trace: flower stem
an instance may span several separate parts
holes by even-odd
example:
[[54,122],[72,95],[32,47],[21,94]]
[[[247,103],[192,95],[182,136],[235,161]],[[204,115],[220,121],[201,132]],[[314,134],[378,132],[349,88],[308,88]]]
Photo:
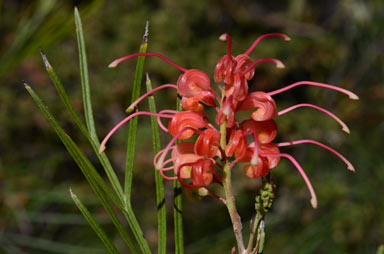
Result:
[[224,166],[224,184],[223,182],[226,199],[226,204],[233,226],[233,228],[237,243],[238,248],[238,252],[241,254],[246,253],[243,241],[242,230],[242,224],[241,219],[237,211],[235,201],[235,197],[234,197],[232,192],[231,175],[231,170],[229,167],[228,163],[226,162]]
[[[231,174],[231,169],[229,165],[229,162],[225,160],[224,163],[223,174],[224,172],[224,179],[223,183],[225,194],[226,200],[226,204],[233,226],[234,233],[236,238],[238,248],[238,252],[241,254],[246,253],[243,241],[242,230],[242,224],[241,219],[237,211],[235,202],[235,198],[232,191]],[[226,142],[226,121],[220,127],[221,138],[220,143],[221,147],[225,152]]]

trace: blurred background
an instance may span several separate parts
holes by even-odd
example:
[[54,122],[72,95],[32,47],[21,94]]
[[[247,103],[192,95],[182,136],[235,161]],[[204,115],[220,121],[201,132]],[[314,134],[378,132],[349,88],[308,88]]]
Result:
[[[307,108],[298,109],[278,118],[279,133],[278,142],[309,138],[324,142],[346,156],[356,168],[356,173],[348,172],[344,163],[332,154],[321,148],[308,144],[281,149],[295,156],[307,172],[318,194],[319,208],[315,210],[311,208],[305,183],[290,163],[284,160],[272,172],[277,185],[277,195],[271,211],[266,218],[266,237],[265,253],[373,253],[384,240],[384,165],[382,144],[384,136],[384,1],[340,0],[315,1],[303,0],[281,1],[224,0],[198,1],[179,0],[141,1],[113,1],[0,0],[0,253],[105,253],[104,247],[71,200],[69,193],[70,186],[98,219],[124,253],[123,243],[76,165],[22,85],[24,80],[40,94],[65,129],[93,161],[98,162],[81,133],[70,120],[45,70],[38,50],[43,49],[67,90],[78,112],[82,112],[81,92],[77,48],[73,12],[74,6],[78,6],[82,16],[86,40],[94,110],[99,137],[103,137],[112,126],[125,116],[124,110],[129,104],[136,60],[121,64],[117,69],[108,69],[107,65],[116,58],[137,52],[143,35],[146,19],[150,21],[149,51],[163,54],[184,67],[202,69],[212,76],[215,64],[225,52],[227,46],[218,40],[218,36],[225,32],[232,34],[234,54],[243,53],[260,34],[271,32],[284,32],[293,39],[288,43],[278,38],[270,38],[263,41],[250,56],[255,57],[273,57],[282,59],[287,69],[279,70],[268,64],[257,67],[255,78],[250,82],[250,90],[270,91],[299,80],[309,80],[333,84],[353,91],[360,96],[360,101],[352,101],[342,94],[313,87],[300,87],[275,97],[279,110],[304,101],[325,107],[336,114],[348,124],[351,130],[349,135],[341,131],[337,123],[320,112]],[[226,208],[220,203],[208,197],[196,202],[185,191],[184,206],[185,242],[186,253],[228,253],[235,242]],[[139,141],[134,174],[133,206],[152,248],[156,249],[156,218],[150,123],[148,117],[139,120]],[[253,217],[255,196],[260,183],[245,176],[240,168],[236,168],[234,185],[240,214],[245,224]],[[180,73],[177,69],[154,58],[147,58],[145,70],[149,72],[154,86],[166,83],[175,83]],[[119,176],[123,179],[127,128],[122,128],[111,141],[107,151]],[[174,107],[176,95],[172,90],[157,93],[157,110]],[[169,253],[173,253],[172,234],[172,185],[168,182],[166,187],[169,233]],[[161,141],[166,142],[170,139],[164,134]],[[140,109],[146,109],[147,105],[143,103]]]

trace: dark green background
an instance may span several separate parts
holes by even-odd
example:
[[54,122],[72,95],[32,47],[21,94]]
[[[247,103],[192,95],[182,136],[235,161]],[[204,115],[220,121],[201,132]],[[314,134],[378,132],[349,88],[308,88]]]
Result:
[[[278,110],[297,103],[312,103],[327,108],[345,121],[351,129],[351,135],[343,133],[335,121],[312,109],[299,109],[278,118],[279,141],[310,138],[326,143],[346,156],[355,166],[356,174],[348,172],[345,165],[335,156],[320,148],[309,144],[281,149],[294,155],[307,172],[318,194],[319,208],[315,210],[311,208],[305,183],[290,163],[284,160],[272,171],[277,183],[277,197],[266,219],[266,253],[374,253],[380,243],[384,243],[384,163],[383,156],[384,124],[384,1],[377,0],[369,1],[311,1],[305,0],[283,1],[199,1],[177,0],[149,1],[22,1],[2,0],[0,6],[0,253],[105,253],[103,246],[72,202],[69,193],[70,186],[92,211],[121,248],[124,244],[116,233],[79,170],[23,87],[22,82],[26,81],[41,95],[67,131],[80,145],[92,161],[97,161],[85,140],[69,119],[45,71],[38,50],[42,48],[64,84],[77,110],[82,111],[80,80],[73,14],[73,6],[79,6],[85,31],[95,117],[100,138],[125,115],[124,110],[129,103],[135,65],[135,59],[114,69],[108,69],[107,65],[116,58],[138,51],[146,19],[150,20],[149,51],[163,54],[184,67],[202,69],[212,76],[215,64],[225,52],[225,45],[216,38],[225,31],[233,36],[233,53],[237,54],[246,50],[255,38],[266,32],[284,32],[293,39],[287,43],[278,38],[264,40],[252,54],[252,57],[277,57],[285,63],[287,69],[277,70],[267,63],[257,68],[255,77],[250,83],[250,90],[270,91],[299,80],[309,80],[333,84],[352,90],[361,97],[359,101],[349,100],[345,95],[315,87],[301,87],[277,96]],[[206,198],[197,203],[184,196],[184,213],[186,253],[228,253],[235,242],[225,207],[214,199]],[[156,220],[151,134],[148,118],[142,117],[139,123],[139,139],[134,177],[133,205],[147,238],[155,251],[156,243]],[[253,213],[254,197],[260,182],[245,177],[240,168],[235,168],[235,191],[242,220],[248,222]],[[175,83],[180,73],[177,69],[154,58],[147,58],[145,70],[149,72],[154,86],[164,83]],[[123,175],[126,133],[126,129],[119,131],[110,142],[107,150],[121,179]],[[167,90],[156,95],[158,109],[174,108],[176,95],[173,91]],[[172,253],[172,220],[169,216],[169,253]],[[165,190],[169,202],[172,197],[171,186],[168,182]],[[139,109],[144,110],[148,107],[144,102]],[[162,135],[164,144],[170,137]],[[172,204],[167,202],[168,209],[172,212]]]

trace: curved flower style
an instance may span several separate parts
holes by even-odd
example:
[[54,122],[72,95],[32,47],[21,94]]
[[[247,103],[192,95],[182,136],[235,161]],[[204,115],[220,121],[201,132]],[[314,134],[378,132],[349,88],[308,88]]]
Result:
[[[111,63],[109,67],[115,67],[120,63],[128,59],[140,56],[154,56],[158,57],[182,71],[176,84],[167,84],[160,86],[145,94],[141,97],[128,108],[126,112],[131,112],[144,98],[163,88],[175,88],[182,98],[181,105],[185,111],[165,110],[158,113],[140,112],[129,115],[111,130],[103,141],[100,147],[100,152],[104,151],[106,142],[117,129],[132,118],[139,115],[148,115],[157,116],[160,127],[173,137],[166,147],[157,154],[154,159],[154,165],[165,179],[179,180],[182,185],[188,188],[206,187],[211,184],[217,183],[224,186],[227,177],[225,173],[226,167],[233,171],[238,162],[246,163],[243,167],[244,173],[251,178],[264,177],[279,164],[280,158],[286,158],[290,160],[302,176],[310,192],[312,206],[317,207],[317,200],[315,192],[309,179],[300,165],[291,155],[279,152],[280,147],[305,143],[311,143],[319,146],[333,153],[346,163],[349,170],[354,171],[352,164],[343,156],[331,148],[316,141],[307,139],[288,142],[273,143],[278,131],[274,118],[300,107],[308,107],[316,109],[328,115],[337,121],[345,132],[349,133],[349,127],[332,113],[316,105],[305,103],[294,105],[279,112],[276,111],[276,103],[272,96],[301,85],[316,86],[337,91],[346,94],[352,99],[358,99],[357,95],[345,89],[330,85],[311,81],[300,81],[274,91],[268,92],[257,91],[252,93],[248,93],[248,81],[252,79],[257,65],[264,62],[273,62],[277,68],[285,68],[280,60],[272,58],[264,58],[252,60],[249,55],[260,41],[268,37],[280,37],[289,42],[289,37],[280,33],[273,33],[259,36],[246,52],[236,56],[232,55],[231,46],[232,42],[229,34],[223,34],[219,39],[227,42],[227,54],[220,59],[214,71],[214,82],[224,82],[220,97],[212,87],[209,76],[205,72],[194,69],[187,69],[156,53],[139,53],[120,58]],[[217,113],[215,122],[210,122],[203,111],[205,106],[214,107]],[[246,120],[239,123],[236,119],[236,113],[243,110],[252,110],[251,116]],[[169,118],[168,129],[163,125],[160,118]],[[177,140],[189,139],[194,136],[198,138],[193,141],[186,141],[176,144]]]

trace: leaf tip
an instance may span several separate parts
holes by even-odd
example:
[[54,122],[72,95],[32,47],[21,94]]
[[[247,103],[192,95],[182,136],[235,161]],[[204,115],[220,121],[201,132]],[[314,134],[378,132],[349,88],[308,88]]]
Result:
[[71,188],[69,188],[70,194],[73,200],[74,199],[78,197],[73,193],[73,192]]
[[144,44],[148,43],[149,31],[149,20],[146,21],[145,31],[143,36],[143,40],[142,43]]
[[151,82],[148,72],[146,72],[146,82],[147,84],[151,84]]
[[31,89],[31,87],[25,82],[23,82],[24,87],[27,89]]
[[47,69],[51,69],[52,67],[49,62],[43,50],[41,49],[40,48],[40,53],[43,60],[44,64],[46,68]]

